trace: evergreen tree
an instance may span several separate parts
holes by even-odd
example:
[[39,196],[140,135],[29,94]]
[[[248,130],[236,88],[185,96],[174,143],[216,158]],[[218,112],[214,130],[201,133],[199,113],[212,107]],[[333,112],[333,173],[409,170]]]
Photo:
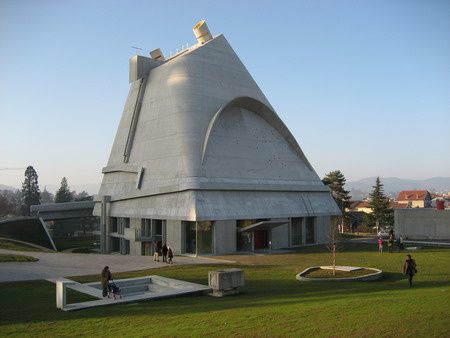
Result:
[[332,196],[336,202],[342,213],[343,220],[344,224],[349,224],[349,215],[347,209],[350,208],[350,201],[351,197],[348,191],[344,189],[346,179],[343,173],[339,169],[334,171],[330,172],[326,175],[322,181],[326,185],[331,189]]
[[64,176],[61,181],[61,185],[55,195],[55,203],[58,203],[69,202],[73,200],[73,196],[69,189],[67,180]]
[[22,215],[30,215],[30,206],[40,204],[40,192],[38,182],[38,176],[36,172],[32,166],[28,166],[26,169],[24,174],[25,176],[24,182],[22,184],[21,212]]
[[372,210],[372,213],[365,215],[365,222],[367,226],[372,227],[376,226],[378,221],[379,227],[383,226],[392,225],[394,221],[393,210],[389,208],[389,200],[386,195],[385,197],[383,185],[379,177],[377,177],[375,185],[371,194],[370,195],[370,199],[371,199],[369,204]]
[[73,192],[72,193],[74,197],[74,201],[91,201],[93,200],[93,196],[88,194],[87,192],[83,190],[83,191],[79,193]]

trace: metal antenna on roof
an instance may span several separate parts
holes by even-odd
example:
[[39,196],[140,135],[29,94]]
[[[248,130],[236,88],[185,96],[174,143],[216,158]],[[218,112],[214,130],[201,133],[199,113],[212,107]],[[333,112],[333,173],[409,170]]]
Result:
[[143,49],[135,46],[131,46],[131,48],[135,49],[135,54],[138,55],[139,51],[143,51],[141,50]]

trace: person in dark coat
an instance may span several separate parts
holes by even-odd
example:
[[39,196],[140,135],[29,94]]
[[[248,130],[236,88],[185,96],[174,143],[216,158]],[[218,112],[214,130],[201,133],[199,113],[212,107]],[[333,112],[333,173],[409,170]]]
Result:
[[171,247],[169,245],[168,247],[168,258],[167,263],[169,264],[173,264],[173,252]]
[[403,266],[403,270],[404,274],[408,276],[409,285],[410,287],[412,286],[412,282],[413,276],[417,273],[416,264],[415,260],[414,260],[408,253],[407,258]]
[[163,261],[162,259],[163,262],[167,262],[167,258],[168,248],[166,244],[165,243],[162,247],[162,257]]
[[160,247],[159,241],[155,241],[154,244],[154,261],[158,261],[159,263]]
[[106,297],[107,296],[109,291],[110,291],[109,281],[112,280],[112,275],[110,271],[108,266],[105,266],[101,273],[101,284],[103,289],[102,293],[103,297]]
[[395,241],[395,236],[392,230],[391,229],[390,234],[388,241],[388,249],[389,253],[392,253],[393,252],[393,248]]

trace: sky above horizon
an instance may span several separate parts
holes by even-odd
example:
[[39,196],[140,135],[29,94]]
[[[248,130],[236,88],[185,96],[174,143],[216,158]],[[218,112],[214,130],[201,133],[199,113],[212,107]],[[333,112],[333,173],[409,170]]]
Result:
[[191,27],[205,18],[213,35],[223,33],[300,145],[319,176],[336,169],[341,169],[349,181],[374,176],[420,179],[439,176],[450,176],[450,24],[450,1],[194,1],[41,1],[1,0],[0,8],[0,184],[20,187],[26,165],[33,165],[38,173],[40,187],[58,185],[64,175],[72,186],[101,182],[101,170],[106,164],[128,91],[128,59],[135,53],[131,46],[141,47],[143,56],[155,48],[161,48],[166,56],[187,43],[196,43]]

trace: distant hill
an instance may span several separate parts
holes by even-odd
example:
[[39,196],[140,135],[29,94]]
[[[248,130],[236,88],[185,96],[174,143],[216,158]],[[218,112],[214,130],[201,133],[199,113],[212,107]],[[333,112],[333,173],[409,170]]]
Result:
[[[393,197],[403,190],[428,190],[432,192],[450,192],[450,177],[437,177],[421,180],[417,180],[403,179],[395,177],[389,177],[387,178],[381,178],[386,193]],[[372,191],[372,188],[375,183],[376,177],[369,177],[360,180],[347,182],[346,185],[346,189],[351,191],[353,200],[360,199]]]

